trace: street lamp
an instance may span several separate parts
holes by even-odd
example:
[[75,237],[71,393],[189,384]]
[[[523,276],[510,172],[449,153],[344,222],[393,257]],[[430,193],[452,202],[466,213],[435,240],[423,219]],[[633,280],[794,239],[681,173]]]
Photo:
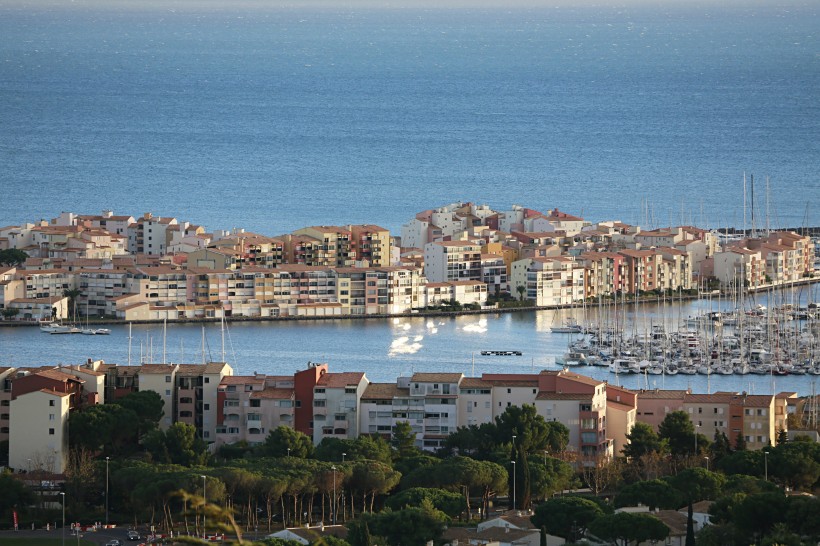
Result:
[[203,539],[207,541],[206,532],[206,503],[207,505],[206,496],[206,475],[200,475],[203,480]]
[[516,489],[516,462],[515,460],[511,461],[511,462],[513,466],[513,495],[512,508],[513,512],[515,510],[516,502],[516,498],[517,494]]
[[345,461],[345,458],[347,454],[346,453],[342,453],[342,463],[346,462]]
[[764,451],[764,471],[765,481],[768,481],[768,463],[767,463],[769,451]]
[[706,462],[706,466],[707,472],[709,469],[709,464],[710,458],[707,456],[704,457],[704,458]]
[[291,448],[288,447],[287,450],[287,456],[290,457],[290,454]]
[[62,546],[65,546],[65,493],[61,492],[59,493],[62,498]]
[[105,502],[105,506],[106,512],[105,519],[106,527],[109,523],[109,458],[108,455],[105,459],[106,465],[106,483]]
[[548,451],[547,450],[543,450],[544,456],[544,465],[546,468],[547,461],[546,463]]
[[332,518],[334,526],[336,523],[336,513],[337,509],[336,494],[336,468],[334,464],[331,468],[333,472],[333,504],[332,508],[333,514]]

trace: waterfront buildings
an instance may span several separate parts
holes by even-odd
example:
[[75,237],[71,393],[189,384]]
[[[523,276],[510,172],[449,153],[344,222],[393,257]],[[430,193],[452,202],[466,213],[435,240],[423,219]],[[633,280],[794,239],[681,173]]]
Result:
[[614,221],[594,224],[560,210],[540,211],[516,205],[505,211],[471,203],[455,203],[420,213],[402,228],[400,239],[377,225],[309,226],[275,238],[238,229],[209,233],[201,226],[149,213],[137,217],[105,211],[99,216],[63,213],[53,220],[0,228],[0,249],[20,249],[30,257],[23,264],[0,271],[0,309],[14,309],[12,320],[34,321],[78,315],[148,321],[232,317],[330,317],[411,313],[422,308],[454,302],[473,308],[485,307],[490,298],[526,299],[536,306],[571,306],[603,296],[695,289],[711,281],[728,288],[740,285],[756,289],[798,282],[814,274],[815,248],[810,238],[789,231],[720,240],[714,233],[691,226],[677,226],[648,230]]

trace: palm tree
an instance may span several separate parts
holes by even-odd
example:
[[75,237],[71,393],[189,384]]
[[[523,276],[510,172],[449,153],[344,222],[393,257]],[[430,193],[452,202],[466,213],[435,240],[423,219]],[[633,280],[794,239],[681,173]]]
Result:
[[523,285],[518,285],[516,288],[517,292],[519,293],[519,297],[520,301],[524,301],[524,294],[527,288]]
[[69,305],[73,317],[76,321],[76,302],[77,298],[81,295],[81,291],[75,288],[73,289],[67,289],[69,288],[63,290],[63,296],[69,298]]

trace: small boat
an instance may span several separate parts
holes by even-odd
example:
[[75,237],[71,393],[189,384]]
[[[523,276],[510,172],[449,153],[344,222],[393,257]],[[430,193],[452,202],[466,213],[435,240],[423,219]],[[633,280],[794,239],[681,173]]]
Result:
[[550,328],[551,332],[556,333],[583,333],[583,327],[575,321],[571,319],[568,319],[563,326],[554,326]]
[[[111,332],[111,330],[106,328],[99,328],[95,330],[95,334],[98,335],[109,335]],[[521,353],[519,352],[514,352],[520,355]]]

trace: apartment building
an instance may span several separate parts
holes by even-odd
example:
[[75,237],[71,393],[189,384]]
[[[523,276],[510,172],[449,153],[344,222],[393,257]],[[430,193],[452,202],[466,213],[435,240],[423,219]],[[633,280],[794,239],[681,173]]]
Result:
[[168,227],[179,224],[176,218],[166,217],[156,217],[151,213],[146,213],[128,227],[128,251],[134,254],[162,255],[166,253],[168,244],[171,238]]
[[216,441],[217,445],[246,441],[251,445],[262,443],[269,433],[280,426],[294,427],[295,395],[293,376],[269,376],[256,374],[252,376],[226,376],[222,378],[217,390],[217,414]]
[[482,253],[480,257],[481,263],[481,280],[487,287],[489,294],[497,294],[509,291],[509,285],[507,265],[503,256],[495,254],[490,254]]
[[424,287],[425,296],[424,300],[426,306],[439,306],[445,303],[456,301],[466,306],[471,305],[485,305],[487,300],[488,292],[486,284],[480,281],[470,280],[455,281],[436,283],[427,283]]
[[616,253],[610,252],[586,252],[579,255],[578,260],[587,270],[587,283],[586,297],[594,297],[600,295],[611,295],[623,290],[625,281],[624,262],[624,257]]
[[176,422],[187,423],[195,427],[199,436],[208,443],[216,441],[217,416],[220,409],[218,399],[219,385],[224,377],[234,375],[231,366],[223,362],[211,362],[206,364],[142,364],[139,368],[139,390],[150,390],[159,394],[163,402],[164,416],[160,424],[161,429],[166,429]]
[[627,249],[619,252],[620,255],[624,256],[624,269],[626,281],[624,285],[626,292],[631,294],[653,290],[661,287],[661,277],[663,269],[663,255],[655,250],[631,250]]
[[13,377],[17,370],[12,367],[0,367],[0,442],[9,440],[10,422],[11,386]]
[[727,246],[723,251],[715,253],[713,257],[713,276],[725,286],[736,284],[753,288],[764,285],[766,281],[766,264],[761,251],[748,249],[739,245]]
[[363,372],[346,372],[344,373],[323,373],[313,388],[313,438],[314,444],[320,443],[324,438],[355,439],[359,434],[359,414],[362,397],[369,383]]
[[674,411],[683,411],[688,414],[698,434],[702,434],[711,441],[717,433],[725,434],[734,446],[739,435],[743,437],[749,449],[756,449],[775,444],[778,430],[788,430],[787,419],[789,402],[795,398],[794,393],[781,393],[777,395],[753,395],[743,392],[718,392],[710,394],[694,393],[687,390],[665,390],[656,389],[638,391],[637,396],[637,420],[649,424],[657,431],[660,424],[667,415]]
[[89,403],[95,403],[96,395],[88,396],[83,389],[84,381],[57,369],[41,368],[17,369],[5,378],[10,381],[11,397],[8,412],[9,466],[16,469],[40,469],[56,473],[63,473],[67,465],[68,449],[68,420],[69,412],[80,408]]
[[306,236],[316,240],[320,243],[315,249],[314,255],[310,261],[305,263],[309,265],[328,267],[340,267],[353,266],[358,258],[352,242],[352,232],[345,228],[337,226],[310,226],[295,231],[294,235]]
[[428,243],[424,247],[424,275],[430,283],[464,280],[482,280],[481,259],[481,244],[467,241],[440,241]]
[[350,233],[350,240],[351,248],[358,262],[366,263],[371,267],[383,267],[392,265],[391,260],[391,249],[392,241],[389,230],[376,225],[368,224],[362,225],[352,225],[346,226]]
[[538,306],[568,305],[583,300],[586,294],[585,281],[585,271],[581,265],[566,257],[538,257],[521,259],[512,264],[511,285],[514,295],[519,295],[522,286],[524,298],[534,302]]

